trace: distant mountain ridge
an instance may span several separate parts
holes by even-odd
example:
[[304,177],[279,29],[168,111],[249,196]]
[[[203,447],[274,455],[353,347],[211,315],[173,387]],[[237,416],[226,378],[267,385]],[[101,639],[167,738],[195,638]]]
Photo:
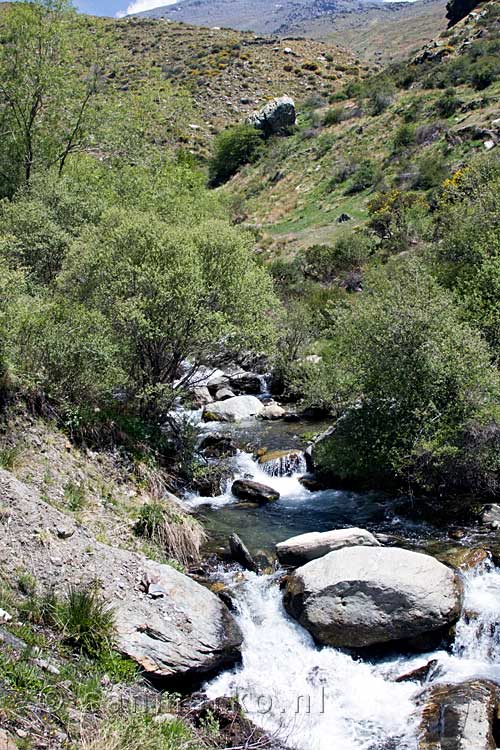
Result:
[[267,0],[198,0],[181,0],[174,4],[147,11],[137,15],[156,18],[168,18],[172,20],[203,26],[218,26],[269,34],[286,34],[294,25],[345,12],[360,12],[366,7],[380,7],[384,5],[383,0],[283,0],[274,3]]
[[417,0],[413,2],[389,2],[382,0],[282,0],[275,2],[264,0],[181,0],[175,4],[146,11],[136,15],[151,18],[160,18],[202,26],[249,30],[257,34],[310,37],[349,46],[356,54],[365,59],[384,61],[405,57],[410,49],[417,49],[436,37],[446,26],[446,0]]

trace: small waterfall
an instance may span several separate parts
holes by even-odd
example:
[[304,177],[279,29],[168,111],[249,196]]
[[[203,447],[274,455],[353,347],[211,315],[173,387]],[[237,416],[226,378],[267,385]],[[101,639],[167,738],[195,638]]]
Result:
[[238,587],[239,624],[244,634],[242,667],[221,675],[205,688],[210,698],[226,695],[237,696],[245,712],[251,720],[289,746],[303,750],[373,750],[384,747],[402,750],[416,750],[416,720],[411,698],[416,685],[386,680],[372,665],[356,660],[346,653],[330,648],[317,648],[309,634],[285,614],[281,599],[281,593],[273,577],[248,575],[248,581]]
[[486,664],[496,664],[500,666],[500,570],[495,567],[491,563],[487,563],[467,573],[464,578],[465,594],[463,614],[456,628],[456,636],[453,651],[454,656],[467,661]]
[[244,635],[242,667],[221,675],[205,687],[209,697],[236,696],[250,720],[289,746],[302,750],[417,750],[420,715],[415,709],[414,699],[422,689],[416,682],[396,683],[394,678],[436,659],[438,663],[432,681],[437,683],[460,682],[473,678],[491,679],[500,684],[500,570],[488,564],[464,575],[465,595],[464,612],[457,626],[455,644],[451,654],[441,651],[411,657],[401,656],[378,663],[363,662],[340,650],[316,646],[309,634],[286,614],[276,577],[248,574],[246,581],[234,587],[238,602],[238,620]]
[[304,453],[300,451],[295,451],[287,453],[283,453],[275,457],[260,464],[261,467],[265,473],[272,477],[291,477],[295,475],[301,475],[307,473],[307,466]]

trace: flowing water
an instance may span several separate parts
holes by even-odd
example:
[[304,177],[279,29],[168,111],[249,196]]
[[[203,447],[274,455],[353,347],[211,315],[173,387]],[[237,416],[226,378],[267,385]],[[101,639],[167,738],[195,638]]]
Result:
[[[440,651],[411,657],[397,656],[380,660],[361,660],[342,650],[316,646],[309,634],[285,614],[278,582],[281,573],[262,575],[221,572],[235,594],[238,620],[244,636],[241,665],[221,675],[205,687],[208,697],[237,696],[245,712],[254,723],[268,731],[288,746],[302,750],[417,750],[420,715],[415,706],[415,698],[424,688],[416,682],[394,682],[395,678],[436,660],[437,664],[428,679],[434,683],[458,682],[475,677],[490,679],[500,684],[500,571],[488,563],[464,576],[465,597],[463,614],[456,628],[455,642],[450,652]],[[239,533],[252,552],[273,549],[276,543],[295,534],[356,525],[397,534],[408,546],[418,548],[418,542],[427,536],[444,533],[420,523],[411,523],[391,513],[386,497],[378,493],[360,493],[337,491],[310,492],[298,481],[305,468],[304,462],[260,466],[249,453],[239,453],[234,459],[234,477],[250,477],[278,490],[281,496],[279,502],[257,508],[239,503],[231,494],[229,481],[226,492],[215,498],[189,497],[186,502],[201,513],[204,520],[221,542],[233,531]]]

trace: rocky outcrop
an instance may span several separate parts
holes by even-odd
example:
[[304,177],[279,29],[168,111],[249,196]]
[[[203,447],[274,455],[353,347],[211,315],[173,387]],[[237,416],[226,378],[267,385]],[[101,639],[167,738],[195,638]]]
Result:
[[277,556],[281,564],[292,567],[303,565],[311,560],[318,559],[333,551],[352,546],[381,546],[376,538],[368,531],[356,528],[334,530],[326,532],[312,532],[293,537],[276,545]]
[[277,501],[280,496],[279,492],[263,484],[254,481],[243,479],[241,479],[234,482],[231,489],[232,494],[243,500],[257,503],[261,505]]
[[221,401],[215,402],[204,409],[203,418],[206,421],[234,422],[244,420],[258,415],[263,411],[264,406],[260,400],[254,396],[250,395],[238,396]]
[[[26,568],[35,578],[41,592],[53,588],[63,597],[71,585],[83,586],[98,580],[103,597],[114,608],[116,621],[116,647],[125,655],[137,662],[147,673],[156,678],[175,680],[200,678],[238,660],[242,635],[229,610],[215,594],[172,567],[149,560],[142,555],[101,543],[84,527],[77,525],[56,509],[43,502],[38,495],[5,471],[0,471],[0,500],[7,514],[1,523],[0,567],[5,574],[15,576],[22,561]],[[69,538],[58,533],[60,527],[70,528],[73,533]]]
[[448,26],[450,27],[456,24],[478,6],[481,0],[448,0],[446,7],[446,17],[448,20]]
[[289,577],[285,593],[285,605],[288,612],[313,635],[319,643],[338,647],[361,648],[416,638],[427,633],[439,633],[457,620],[461,609],[462,589],[458,575],[432,557],[398,548],[368,547],[349,547],[332,552],[299,568]]
[[294,100],[286,95],[275,99],[271,101],[259,111],[254,113],[248,117],[247,122],[257,129],[261,130],[266,137],[273,135],[284,135],[288,134],[296,123],[296,113]]
[[418,704],[422,709],[421,731],[418,746],[420,750],[494,750],[497,746],[493,734],[493,723],[495,719],[498,702],[498,687],[491,682],[479,680],[472,680],[456,685],[438,685],[424,692],[419,698]]

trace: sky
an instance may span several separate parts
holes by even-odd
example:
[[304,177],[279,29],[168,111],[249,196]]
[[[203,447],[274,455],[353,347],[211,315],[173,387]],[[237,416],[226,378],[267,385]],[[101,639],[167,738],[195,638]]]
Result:
[[174,4],[177,0],[76,0],[75,4],[79,11],[88,14],[106,16],[114,16],[119,17],[127,14],[139,12],[162,6]]

